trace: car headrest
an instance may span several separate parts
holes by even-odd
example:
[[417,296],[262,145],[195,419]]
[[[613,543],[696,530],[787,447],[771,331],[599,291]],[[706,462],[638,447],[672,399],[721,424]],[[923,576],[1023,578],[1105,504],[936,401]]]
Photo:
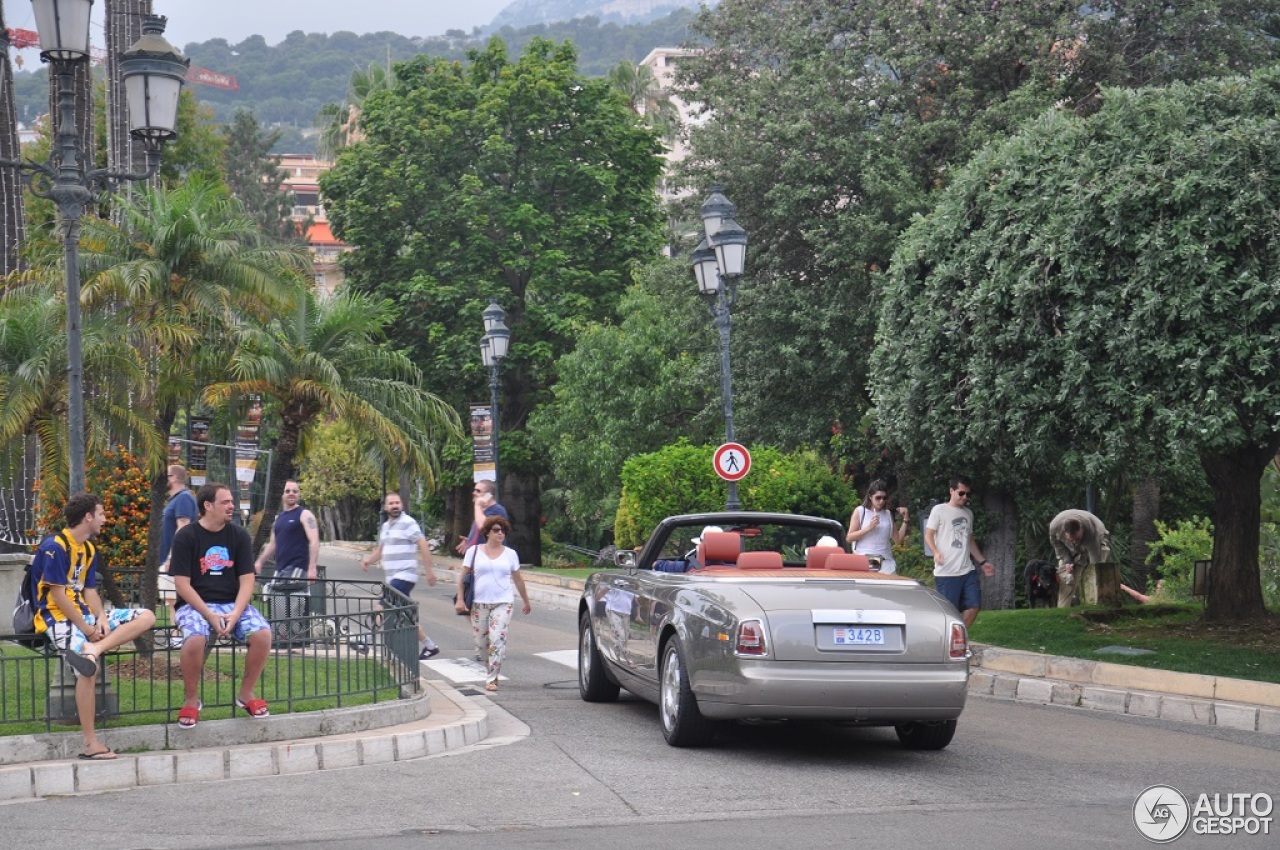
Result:
[[827,568],[826,563],[830,555],[847,554],[843,548],[836,546],[813,546],[808,549],[806,555],[806,567],[809,569],[822,569]]
[[857,553],[830,554],[826,559],[825,569],[834,570],[869,571],[870,565],[867,556]]
[[738,569],[746,570],[783,569],[784,565],[781,553],[774,551],[755,551],[739,554],[737,561]]
[[741,551],[741,536],[734,532],[707,532],[702,535],[701,546],[704,566],[714,563],[736,563]]

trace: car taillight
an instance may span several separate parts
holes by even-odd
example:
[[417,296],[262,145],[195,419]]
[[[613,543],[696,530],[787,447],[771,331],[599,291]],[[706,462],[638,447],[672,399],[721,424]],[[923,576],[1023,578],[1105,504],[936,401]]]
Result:
[[951,633],[949,654],[951,658],[957,659],[966,657],[967,651],[967,635],[966,630],[963,624],[959,622],[953,622],[951,625]]
[[756,656],[763,656],[767,654],[765,631],[762,622],[758,620],[748,620],[740,623],[737,634],[736,651],[737,655]]

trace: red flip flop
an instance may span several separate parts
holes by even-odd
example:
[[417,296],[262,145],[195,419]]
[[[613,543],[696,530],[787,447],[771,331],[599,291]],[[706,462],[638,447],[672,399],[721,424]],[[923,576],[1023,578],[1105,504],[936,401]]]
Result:
[[178,725],[180,729],[190,729],[195,727],[199,721],[200,711],[200,707],[196,706],[183,706],[178,713]]
[[238,698],[234,701],[236,706],[244,710],[253,718],[258,719],[269,717],[270,713],[267,701],[257,698],[251,698],[246,701]]

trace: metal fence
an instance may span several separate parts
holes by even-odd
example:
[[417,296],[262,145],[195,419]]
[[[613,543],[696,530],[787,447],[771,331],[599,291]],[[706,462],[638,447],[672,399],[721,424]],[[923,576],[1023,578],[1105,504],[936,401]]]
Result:
[[[260,581],[253,602],[273,626],[273,651],[255,692],[278,714],[380,702],[412,696],[420,689],[417,633],[418,607],[402,594],[378,582],[318,580],[299,587]],[[179,661],[181,650],[170,645],[173,628],[159,625],[140,641],[109,653],[99,668],[96,706],[99,725],[131,725],[175,722],[185,694]],[[30,734],[78,724],[74,701],[75,675],[47,644],[31,650],[18,642],[26,636],[0,634],[0,734]],[[232,716],[244,668],[245,647],[226,640],[209,642],[199,691],[203,720]]]

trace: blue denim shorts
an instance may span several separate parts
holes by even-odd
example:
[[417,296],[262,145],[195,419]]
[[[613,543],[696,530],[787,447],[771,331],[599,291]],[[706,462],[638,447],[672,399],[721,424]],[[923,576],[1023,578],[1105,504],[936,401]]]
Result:
[[935,576],[935,583],[937,591],[953,605],[960,612],[972,609],[978,609],[981,605],[981,593],[977,570],[972,570],[961,576]]

